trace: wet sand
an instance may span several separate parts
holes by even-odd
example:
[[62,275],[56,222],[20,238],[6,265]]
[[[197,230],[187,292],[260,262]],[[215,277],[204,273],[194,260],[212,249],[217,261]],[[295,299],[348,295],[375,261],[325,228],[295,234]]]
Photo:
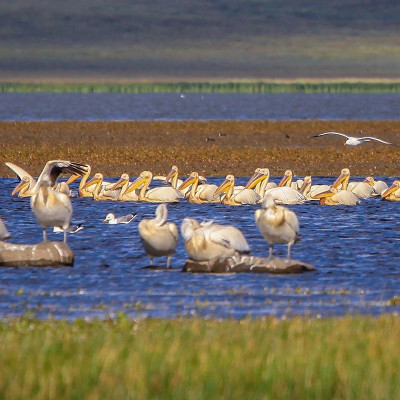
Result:
[[15,176],[3,163],[7,161],[15,163],[34,175],[38,175],[47,161],[53,159],[63,159],[91,164],[93,172],[99,171],[108,176],[119,176],[123,171],[133,176],[144,170],[149,170],[156,174],[167,174],[173,164],[179,166],[181,176],[196,171],[207,176],[221,176],[231,173],[238,176],[250,176],[256,167],[269,167],[272,175],[280,175],[287,169],[292,169],[297,176],[312,175],[336,176],[344,166],[350,168],[352,175],[399,176],[400,148],[374,142],[355,147],[344,146],[344,138],[336,137],[308,138],[311,135],[327,131],[337,131],[356,136],[376,136],[395,143],[400,143],[400,121],[221,121],[197,122],[0,122],[0,150],[1,154],[0,177]]

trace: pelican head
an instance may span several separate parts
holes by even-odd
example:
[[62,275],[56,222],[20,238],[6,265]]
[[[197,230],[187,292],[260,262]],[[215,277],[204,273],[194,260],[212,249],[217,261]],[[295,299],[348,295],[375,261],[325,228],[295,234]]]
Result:
[[286,186],[290,186],[291,182],[293,178],[293,172],[290,170],[286,170],[288,171],[285,171],[284,175],[281,180],[279,184],[278,183],[278,187]]
[[19,183],[14,189],[12,192],[12,196],[13,196],[20,191],[25,188],[30,184],[30,180],[29,177],[25,176],[26,177],[23,177]]
[[127,194],[138,188],[142,186],[143,184],[148,186],[150,183],[152,179],[153,174],[149,171],[142,171],[135,181],[133,181],[126,191],[126,195]]
[[340,184],[344,183],[344,182],[348,183],[350,176],[350,172],[348,168],[343,168],[340,175],[333,184],[332,187],[336,188],[340,186]]
[[368,176],[363,182],[367,183],[372,186],[374,186],[375,182],[374,178],[370,176]]
[[245,187],[246,188],[251,189],[254,187],[260,182],[266,179],[270,180],[269,179],[270,175],[270,172],[268,168],[257,168],[254,173],[253,175],[247,183]]
[[165,182],[169,182],[171,179],[177,175],[178,175],[178,167],[175,165],[173,165],[170,171],[166,177],[165,180]]
[[399,180],[395,180],[389,188],[384,191],[381,195],[382,199],[384,199],[397,190],[400,189],[400,182]]
[[215,192],[215,195],[225,192],[230,188],[234,186],[234,184],[235,180],[233,175],[227,175],[225,179]]
[[275,199],[271,196],[266,196],[262,204],[262,209],[274,209],[276,208],[276,204]]
[[129,182],[129,175],[125,173],[123,173],[120,178],[113,186],[111,189],[112,190],[114,190],[122,186],[126,183]]
[[179,190],[182,190],[186,188],[190,185],[194,183],[196,181],[198,181],[199,177],[197,172],[192,172],[184,182],[180,185]]
[[303,181],[303,185],[301,187],[299,191],[300,191],[303,195],[307,188],[311,188],[312,182],[312,177],[310,176],[305,176]]
[[185,241],[189,240],[192,236],[194,232],[198,229],[202,227],[196,219],[187,217],[185,218],[184,218],[181,224],[181,234]]
[[94,184],[101,183],[103,180],[103,174],[101,173],[96,173],[91,180],[90,180],[84,185],[83,189],[86,189]]

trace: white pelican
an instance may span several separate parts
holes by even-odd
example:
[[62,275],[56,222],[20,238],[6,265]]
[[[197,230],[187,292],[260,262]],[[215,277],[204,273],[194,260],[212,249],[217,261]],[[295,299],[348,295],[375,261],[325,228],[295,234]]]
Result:
[[253,204],[257,204],[261,200],[261,196],[251,189],[245,188],[241,190],[236,194],[233,193],[235,181],[234,175],[227,175],[225,180],[221,184],[218,188],[215,193],[217,195],[224,192],[227,194],[221,200],[221,204],[234,205]]
[[[350,174],[349,168],[343,168],[340,175],[336,180],[329,190],[318,194],[313,197],[320,199],[320,205],[338,205],[340,204],[345,205],[354,205],[359,204],[360,198],[356,194],[349,190],[347,190]],[[341,190],[338,189],[341,184]]]
[[91,180],[86,183],[82,188],[82,190],[85,190],[91,186],[95,184],[94,189],[92,193],[94,200],[98,201],[111,200],[116,201],[120,195],[121,189],[111,190],[104,191],[102,188],[103,177],[103,173],[96,173]]
[[287,258],[290,259],[291,246],[299,240],[299,224],[297,216],[294,212],[283,206],[276,205],[275,200],[268,195],[263,202],[262,209],[255,210],[255,221],[263,237],[270,244],[269,253],[269,258],[273,257],[273,244],[287,244],[288,246]]
[[374,188],[375,192],[373,195],[373,196],[377,196],[381,195],[382,192],[388,189],[388,186],[384,181],[380,180],[379,181],[375,181]]
[[350,190],[360,198],[366,199],[371,197],[375,192],[374,186],[375,182],[373,178],[373,177],[368,176],[364,181],[356,183],[356,185]]
[[369,142],[374,140],[387,145],[391,145],[395,146],[400,147],[399,145],[388,142],[374,137],[357,137],[349,136],[345,134],[337,132],[327,132],[311,136],[312,138],[315,137],[320,137],[330,135],[336,135],[341,136],[346,138],[345,145],[355,146],[360,145],[366,142]]
[[36,182],[32,176],[23,169],[10,162],[4,163],[18,175],[21,181],[14,190],[13,193],[14,194],[26,187],[26,189],[20,195],[20,197],[29,197],[38,191],[44,176],[46,176],[50,183],[50,187],[55,187],[57,179],[61,173],[81,174],[88,169],[88,165],[62,160],[52,160],[47,162]]
[[128,224],[135,218],[137,214],[135,213],[131,214],[133,213],[124,216],[116,217],[115,216],[113,213],[109,213],[104,220],[104,222],[106,222],[109,224]]
[[186,180],[181,185],[178,189],[181,191],[191,186],[188,197],[188,201],[191,203],[202,203],[219,202],[220,200],[216,194],[216,190],[218,189],[217,185],[209,184],[199,186],[199,176],[197,172],[192,172]]
[[[191,190],[190,185],[185,186],[182,190],[181,188],[184,182],[184,181],[178,178],[178,168],[175,164],[165,178],[165,183],[171,181],[171,186],[178,190],[182,193],[184,197],[188,198]],[[197,191],[200,198],[206,199],[209,198],[210,194],[213,194],[217,187],[216,185],[206,184],[207,180],[204,176],[198,175]]]
[[70,225],[72,214],[72,208],[70,200],[68,196],[62,193],[55,192],[50,186],[51,182],[49,177],[46,175],[42,175],[39,188],[31,197],[30,204],[31,202],[31,208],[34,214],[43,230],[43,238],[45,242],[47,239],[46,228],[57,226],[62,228],[64,232],[64,243],[67,243],[67,231]]
[[268,168],[257,168],[252,176],[247,183],[245,187],[246,189],[250,189],[254,188],[254,191],[262,198],[264,198],[266,190],[271,189],[278,186],[273,182],[269,182],[270,172]]
[[307,199],[308,200],[320,200],[315,197],[315,196],[320,193],[324,192],[330,189],[330,185],[312,185],[312,177],[310,176],[305,176],[302,187],[301,186],[300,191]]
[[400,201],[400,182],[399,180],[395,180],[390,187],[381,193],[381,196],[383,200],[390,201]]
[[139,190],[132,191],[128,193],[127,192],[128,189],[130,184],[129,179],[130,179],[128,174],[124,173],[123,173],[120,178],[111,188],[111,190],[115,190],[121,187],[119,195],[117,199],[119,201],[138,201],[139,199]]
[[190,218],[184,218],[181,224],[181,232],[185,242],[185,248],[190,258],[196,261],[205,261],[220,258],[225,258],[241,254],[245,254],[250,252],[249,246],[245,238],[240,230],[234,226],[215,224],[211,221],[201,225],[196,219]]
[[138,225],[139,233],[143,247],[150,260],[150,265],[153,265],[153,258],[156,257],[167,256],[167,268],[170,268],[170,261],[172,256],[175,252],[179,236],[176,224],[167,221],[168,212],[166,204],[159,204],[155,213],[156,217],[153,219],[142,219]]
[[148,190],[147,190],[151,182],[152,178],[152,173],[149,171],[143,171],[139,176],[128,188],[125,193],[128,194],[137,188],[141,187],[139,194],[139,201],[156,202],[178,202],[184,196],[178,190],[168,186],[164,187],[158,187]]

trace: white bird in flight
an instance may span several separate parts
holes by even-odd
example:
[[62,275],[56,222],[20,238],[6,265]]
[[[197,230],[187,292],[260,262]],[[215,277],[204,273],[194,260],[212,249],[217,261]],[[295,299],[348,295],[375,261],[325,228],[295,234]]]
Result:
[[318,137],[330,135],[336,135],[344,137],[347,139],[345,143],[345,145],[355,146],[374,140],[384,144],[400,147],[400,145],[395,144],[373,137],[355,137],[346,135],[342,133],[336,132],[326,132],[321,134],[310,136],[313,137]]

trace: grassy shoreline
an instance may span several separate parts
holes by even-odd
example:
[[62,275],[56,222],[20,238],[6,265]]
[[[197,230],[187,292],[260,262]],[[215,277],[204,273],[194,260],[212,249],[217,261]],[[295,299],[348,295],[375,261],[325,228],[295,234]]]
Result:
[[72,322],[48,320],[44,321],[26,318],[0,322],[0,397],[10,399],[22,398],[39,399],[51,398],[64,399],[93,398],[122,399],[215,399],[219,398],[240,399],[246,398],[291,399],[392,399],[400,397],[400,382],[398,375],[400,364],[398,341],[400,330],[400,318],[392,316],[317,319],[299,318],[281,320],[271,317],[264,319],[235,321],[231,320],[130,320],[121,314],[114,320],[86,322],[82,320]]
[[130,93],[134,94],[143,93],[258,93],[400,93],[400,80],[360,81],[347,80],[339,81],[314,81],[310,80],[298,81],[208,81],[160,82],[93,82],[89,83],[77,82],[0,82],[0,92],[7,93],[33,93],[38,92],[61,93]]

